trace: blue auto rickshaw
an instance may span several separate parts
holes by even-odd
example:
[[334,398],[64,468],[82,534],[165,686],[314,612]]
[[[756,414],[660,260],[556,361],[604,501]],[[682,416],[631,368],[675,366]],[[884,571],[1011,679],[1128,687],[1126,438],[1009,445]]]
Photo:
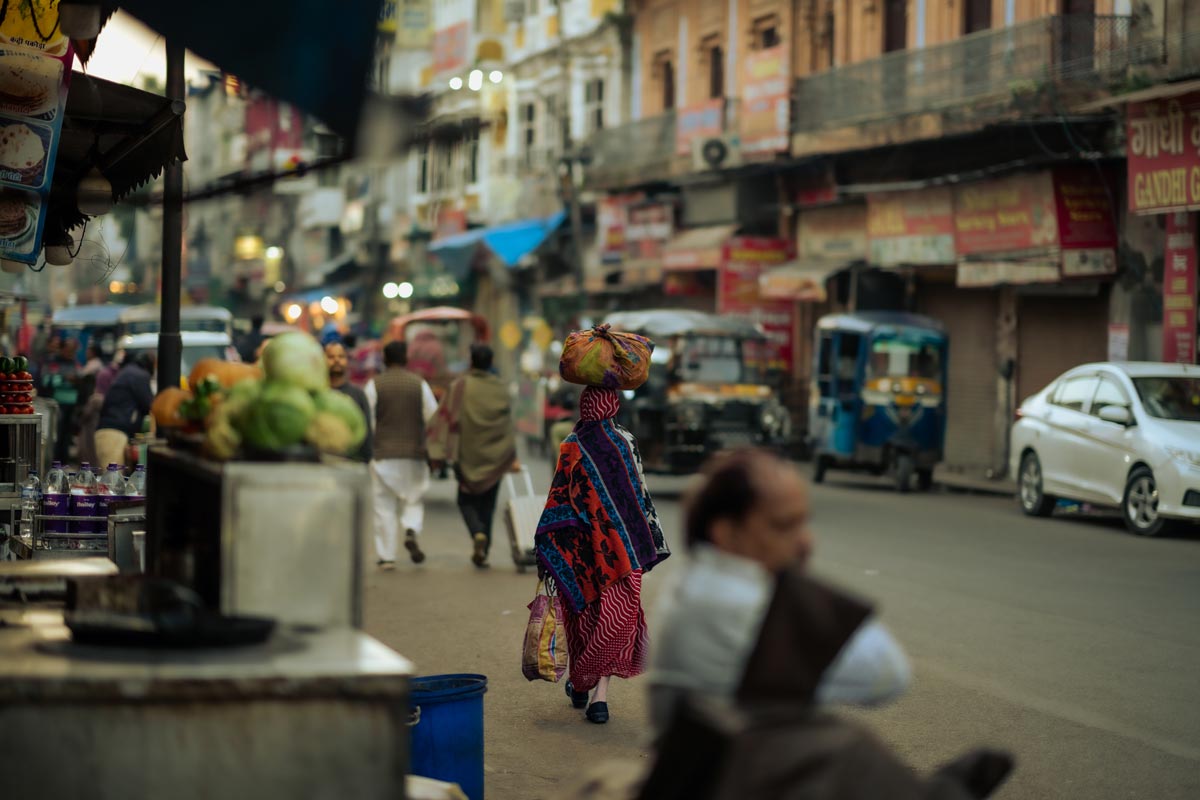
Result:
[[814,466],[814,482],[821,483],[830,468],[868,471],[877,475],[890,474],[900,492],[909,491],[914,475],[919,489],[928,490],[932,484],[933,469],[942,460],[946,421],[947,336],[940,322],[913,314],[897,312],[864,312],[825,316],[818,323],[810,407],[810,432]]

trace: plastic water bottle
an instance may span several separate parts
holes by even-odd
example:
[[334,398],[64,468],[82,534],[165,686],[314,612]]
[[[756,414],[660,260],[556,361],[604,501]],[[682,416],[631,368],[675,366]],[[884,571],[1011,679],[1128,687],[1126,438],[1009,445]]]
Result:
[[21,498],[21,514],[19,534],[22,539],[27,542],[32,542],[34,529],[34,518],[41,506],[41,484],[36,470],[30,470],[27,479],[22,485],[20,494]]
[[138,464],[129,480],[126,495],[131,498],[144,498],[146,489],[146,465]]
[[[70,485],[68,477],[59,461],[54,461],[48,474],[43,488],[42,503],[42,513],[48,516],[68,516],[70,512],[69,504],[70,492]],[[68,529],[67,523],[61,520],[45,522],[45,531],[51,533],[66,533]]]
[[[77,517],[95,517],[97,513],[97,480],[88,463],[85,462],[80,465],[80,470],[71,481],[70,490],[70,515]],[[71,524],[74,533],[96,533],[95,523],[79,521]],[[76,540],[71,541],[70,549],[91,549],[89,540]]]
[[126,483],[122,467],[115,463],[110,463],[105,473],[99,480],[97,486],[97,516],[106,521],[111,512],[111,502],[116,501],[121,501],[125,499],[126,491]]

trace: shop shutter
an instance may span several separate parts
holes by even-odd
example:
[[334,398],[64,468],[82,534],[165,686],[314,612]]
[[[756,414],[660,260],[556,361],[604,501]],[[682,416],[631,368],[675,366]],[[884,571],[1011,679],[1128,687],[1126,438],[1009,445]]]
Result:
[[1097,297],[1043,296],[1020,296],[1018,302],[1017,404],[1039,391],[1065,371],[1081,364],[1107,360],[1107,331],[1109,306],[1106,292]]
[[949,285],[922,284],[918,292],[918,311],[944,323],[949,337],[949,378],[947,390],[948,415],[944,464],[947,469],[981,475],[997,466],[999,457],[993,433],[997,402],[996,340],[998,296],[995,290],[961,289]]

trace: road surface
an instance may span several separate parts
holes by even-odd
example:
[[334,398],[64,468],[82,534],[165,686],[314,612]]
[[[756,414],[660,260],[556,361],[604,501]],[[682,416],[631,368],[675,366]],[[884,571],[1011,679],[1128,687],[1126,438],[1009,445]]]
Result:
[[[1162,540],[1134,539],[1112,520],[1026,520],[1006,498],[945,494],[899,496],[878,483],[835,479],[813,491],[812,504],[817,543],[814,571],[877,601],[881,616],[909,651],[915,682],[906,697],[888,708],[854,712],[920,770],[931,769],[971,744],[987,744],[1013,750],[1019,766],[998,799],[1200,798],[1200,537]],[[520,672],[521,639],[536,578],[516,573],[499,539],[489,571],[477,571],[468,563],[469,541],[452,505],[450,485],[440,482],[431,497],[425,543],[430,559],[419,568],[403,562],[394,573],[369,572],[366,591],[367,630],[416,662],[420,674],[479,672],[490,677],[486,706],[488,800],[555,798],[588,763],[611,758],[648,758],[643,682],[615,682],[609,698],[613,719],[606,727],[587,724],[555,684],[525,682]],[[681,479],[650,479],[669,538],[679,541]],[[683,562],[682,545],[674,545],[678,554],[645,579],[645,599],[650,609],[663,578]]]

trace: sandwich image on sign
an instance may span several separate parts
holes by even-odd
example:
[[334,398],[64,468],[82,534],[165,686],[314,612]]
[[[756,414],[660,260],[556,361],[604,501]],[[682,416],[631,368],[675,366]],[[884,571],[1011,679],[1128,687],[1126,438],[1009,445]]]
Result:
[[52,117],[57,110],[62,64],[56,60],[35,55],[9,51],[0,51],[0,112],[22,116],[41,117]]
[[0,249],[7,251],[11,254],[20,254],[27,245],[36,226],[37,212],[40,199],[35,195],[13,190],[2,190],[0,194]]
[[47,152],[46,141],[50,132],[43,134],[38,129],[19,122],[10,122],[0,119],[0,179],[14,183],[32,187],[39,187],[44,181]]

